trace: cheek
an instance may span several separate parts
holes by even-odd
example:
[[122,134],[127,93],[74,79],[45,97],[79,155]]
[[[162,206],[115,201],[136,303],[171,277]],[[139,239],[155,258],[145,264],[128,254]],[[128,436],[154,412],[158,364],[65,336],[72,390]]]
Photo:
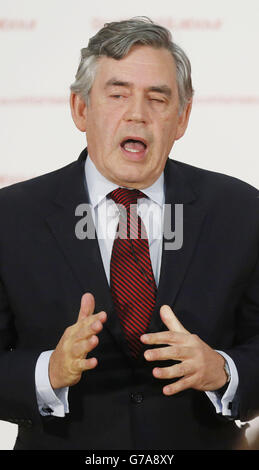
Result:
[[101,148],[106,144],[108,139],[109,141],[110,133],[109,120],[104,115],[100,116],[101,117],[95,116],[93,120],[92,118],[88,124],[87,129],[87,133],[88,141],[94,141],[96,147]]
[[159,128],[156,133],[155,139],[156,145],[157,148],[166,149],[173,144],[176,132],[176,129],[174,125],[168,120],[168,122],[164,122]]
[[120,126],[120,118],[119,116],[114,114],[115,113],[110,113],[106,111],[106,112],[101,114],[99,118],[100,119],[96,119],[96,126],[101,134],[103,140],[104,138],[106,142],[113,142],[116,140],[116,136]]
[[160,130],[161,140],[163,140],[165,146],[172,145],[174,141],[176,136],[178,123],[178,119],[176,115],[173,119],[172,116],[170,116],[164,120],[161,126]]

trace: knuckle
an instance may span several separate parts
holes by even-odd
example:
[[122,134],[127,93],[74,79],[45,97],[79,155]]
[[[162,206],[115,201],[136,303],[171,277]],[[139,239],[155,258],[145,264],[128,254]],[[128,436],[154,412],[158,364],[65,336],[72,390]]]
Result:
[[91,315],[91,316],[84,319],[84,323],[86,327],[89,327],[97,320],[96,315]]
[[174,332],[170,331],[168,333],[169,338],[169,342],[173,343],[172,342],[174,341],[175,337],[175,336]]
[[187,366],[183,363],[180,363],[178,366],[178,371],[180,376],[185,376],[187,372],[186,367]]
[[181,390],[183,390],[187,388],[189,388],[190,384],[189,380],[186,378],[182,378],[181,381]]
[[85,340],[81,340],[83,341],[73,343],[72,350],[72,352],[75,357],[79,357],[85,354],[87,350],[87,341]]
[[99,342],[99,340],[98,336],[94,335],[89,339],[89,344],[91,348],[97,346]]
[[89,329],[89,322],[88,318],[87,318],[83,320],[81,325],[80,326],[80,334],[82,337],[86,335]]
[[169,395],[173,393],[176,389],[171,385],[170,384],[166,386],[166,394]]
[[71,376],[72,377],[76,377],[76,381],[78,378],[78,376],[80,376],[81,369],[80,364],[80,359],[76,359],[72,361],[71,361],[70,365],[69,372]]
[[79,360],[78,358],[77,364],[77,368],[82,374],[82,371],[86,369],[86,361],[87,363],[86,359],[84,359],[80,358]]
[[87,340],[82,340],[80,343],[80,349],[82,354],[85,354],[83,353],[87,352],[88,348],[88,344],[89,344]]
[[202,375],[198,373],[196,373],[193,378],[192,387],[195,389],[200,389],[200,388],[202,381]]
[[174,383],[175,384],[170,385],[170,390],[172,394],[173,392],[176,393],[180,392],[182,388],[181,383],[182,385],[182,381],[178,380]]
[[174,345],[174,346],[171,347],[171,351],[173,356],[175,359],[179,358],[180,352],[179,347]]
[[159,378],[170,378],[170,370],[168,370],[168,368],[163,367],[158,369],[159,373]]
[[182,387],[182,379],[181,381],[179,380],[178,380],[172,385],[171,386],[171,390],[177,393],[180,391],[181,391]]
[[146,342],[148,343],[152,343],[155,339],[154,335],[151,333],[149,333],[146,337]]
[[96,319],[95,320],[91,325],[91,331],[96,332],[100,331],[101,327],[102,329],[102,324],[100,320]]
[[182,385],[182,389],[186,389],[191,387],[193,383],[193,377],[190,377],[186,376],[181,379]]
[[106,314],[105,311],[101,311],[94,315],[95,317],[96,318],[101,321],[101,319],[102,319],[104,318]]
[[151,360],[153,361],[157,359],[158,355],[157,350],[155,349],[151,349],[153,350],[148,350],[147,357]]

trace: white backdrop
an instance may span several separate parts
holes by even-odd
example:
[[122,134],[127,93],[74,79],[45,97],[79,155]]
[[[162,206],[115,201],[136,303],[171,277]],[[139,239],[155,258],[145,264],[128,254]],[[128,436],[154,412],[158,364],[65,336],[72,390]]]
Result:
[[[85,136],[74,127],[68,105],[70,85],[73,81],[80,57],[80,49],[86,46],[89,38],[107,21],[129,18],[138,15],[145,15],[169,28],[172,32],[175,41],[185,49],[192,63],[195,98],[189,128],[183,139],[177,142],[171,153],[171,157],[194,165],[232,175],[259,188],[258,130],[259,118],[259,68],[258,55],[259,33],[258,27],[259,17],[258,0],[217,0],[161,0],[157,2],[146,0],[117,1],[59,0],[0,0],[0,54],[1,58],[0,117],[1,138],[0,143],[0,187],[54,170],[76,159],[85,145]],[[9,423],[0,422],[0,450],[13,448],[17,427]],[[259,426],[255,420],[247,434],[252,439]]]

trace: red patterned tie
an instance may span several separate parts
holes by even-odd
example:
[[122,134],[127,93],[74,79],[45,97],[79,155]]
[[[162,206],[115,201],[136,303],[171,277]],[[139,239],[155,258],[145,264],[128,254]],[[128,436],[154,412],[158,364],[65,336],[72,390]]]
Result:
[[146,231],[143,223],[141,219],[137,214],[137,199],[147,197],[138,190],[131,190],[123,188],[119,188],[109,194],[109,197],[119,204],[120,213],[120,217],[116,235],[113,246],[110,268],[110,277],[111,289],[114,305],[117,313],[119,317],[127,339],[131,353],[136,359],[140,351],[142,344],[139,338],[147,329],[149,324],[154,307],[156,298],[156,287],[150,258],[148,241]]

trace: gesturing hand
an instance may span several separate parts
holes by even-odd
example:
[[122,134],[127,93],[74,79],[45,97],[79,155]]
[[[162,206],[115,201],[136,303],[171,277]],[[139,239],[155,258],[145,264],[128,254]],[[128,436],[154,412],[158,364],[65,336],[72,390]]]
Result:
[[97,359],[93,357],[88,359],[86,357],[88,353],[96,347],[99,341],[96,335],[102,330],[103,324],[106,320],[107,316],[105,312],[100,312],[94,315],[95,301],[93,295],[88,292],[82,296],[80,309],[77,321],[75,324],[67,328],[61,338],[56,348],[53,352],[50,358],[49,369],[49,377],[52,388],[55,389],[76,384],[81,378],[82,372],[91,369],[97,366]]
[[210,391],[219,389],[227,382],[227,376],[224,370],[224,358],[204,342],[196,335],[186,330],[177,318],[169,306],[165,305],[160,308],[161,319],[168,329],[168,331],[146,334],[141,336],[141,341],[146,344],[155,345],[168,345],[162,347],[146,350],[144,354],[147,361],[166,360],[176,360],[181,362],[168,367],[159,368],[157,367],[153,369],[153,376],[159,379],[167,379],[178,378],[180,379],[164,387],[162,392],[166,395],[172,395],[189,388],[205,391]]

